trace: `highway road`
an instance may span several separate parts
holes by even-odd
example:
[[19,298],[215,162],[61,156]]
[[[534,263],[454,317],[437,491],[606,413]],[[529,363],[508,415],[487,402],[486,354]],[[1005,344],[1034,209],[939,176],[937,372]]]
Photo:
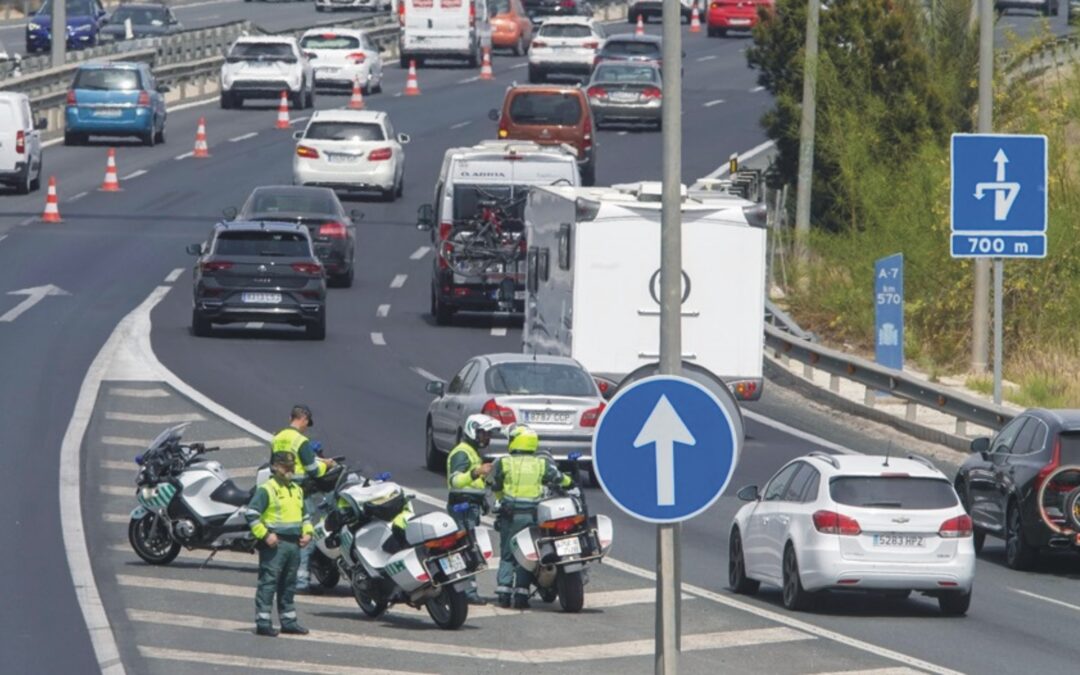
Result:
[[[475,353],[519,350],[521,333],[512,322],[477,318],[438,328],[426,314],[431,253],[413,225],[416,206],[429,200],[444,148],[492,136],[486,111],[500,102],[504,86],[523,76],[522,59],[498,57],[495,83],[471,81],[474,73],[452,67],[421,70],[421,98],[396,97],[405,79],[397,68],[388,68],[387,93],[367,98],[369,107],[389,111],[397,130],[410,134],[405,197],[394,203],[352,202],[365,213],[358,240],[359,265],[355,287],[331,291],[327,342],[309,343],[290,330],[244,327],[223,329],[207,340],[190,336],[189,266],[183,245],[203,239],[222,207],[238,205],[256,185],[290,182],[290,134],[274,129],[274,108],[221,111],[214,105],[172,111],[168,145],[151,148],[118,146],[122,193],[99,193],[106,146],[48,149],[46,165],[60,180],[62,225],[38,224],[42,195],[0,197],[0,313],[24,300],[9,293],[52,284],[69,294],[48,296],[11,322],[0,323],[6,369],[0,388],[0,416],[12,460],[11,486],[0,494],[0,509],[10,515],[12,549],[0,565],[0,645],[10,672],[85,672],[93,657],[64,556],[56,471],[64,433],[87,369],[119,321],[168,278],[172,287],[150,315],[153,352],[161,362],[192,387],[261,428],[275,431],[298,399],[316,409],[318,439],[368,472],[387,470],[406,486],[442,497],[445,479],[423,469],[424,382],[428,373],[446,379]],[[739,647],[722,662],[760,672],[830,672],[898,666],[883,649],[937,664],[937,672],[1011,673],[1020,669],[1071,672],[1080,658],[1071,625],[1080,603],[1073,558],[1055,558],[1024,575],[1003,568],[1001,544],[991,541],[979,563],[973,607],[966,619],[943,619],[925,598],[888,603],[869,597],[834,597],[814,614],[788,615],[774,590],[750,600],[736,599],[725,590],[727,530],[737,503],[729,496],[683,529],[684,581],[723,599],[687,601],[687,631],[762,627],[761,619],[777,614],[807,622],[807,635],[838,635],[858,646],[823,638],[814,649],[786,651],[778,638],[764,648]],[[186,662],[163,660],[161,649],[231,651],[245,658],[268,648],[239,636],[250,618],[246,596],[240,613],[190,589],[205,580],[221,583],[220,596],[251,582],[241,563],[228,563],[242,581],[230,585],[222,570],[201,578],[190,560],[186,568],[148,569],[123,550],[122,520],[132,473],[115,467],[138,449],[87,445],[83,462],[83,512],[96,578],[128,672],[205,672]],[[709,173],[731,153],[758,146],[764,139],[756,121],[769,104],[741,54],[749,42],[686,36],[684,179]],[[880,452],[882,440],[769,385],[762,401],[749,407],[749,440],[733,485],[764,482],[785,460],[809,450]],[[659,135],[605,131],[599,134],[598,181],[604,183],[660,178]],[[316,630],[355,634],[511,648],[516,635],[487,627],[456,636],[432,635],[427,623],[360,622],[339,610],[311,616]],[[616,558],[638,568],[653,568],[653,529],[623,516],[594,489],[592,507],[616,518]],[[340,666],[469,671],[393,651],[373,660],[358,642],[348,656],[317,647],[302,653],[307,667],[323,658]],[[596,643],[619,640],[621,621],[649,624],[649,604],[641,609],[581,616],[583,630]],[[218,632],[195,645],[177,621],[161,614],[220,619]],[[93,423],[88,439],[149,438],[158,428],[150,423],[115,430]],[[212,159],[201,161],[186,157],[199,115],[207,117]],[[605,568],[589,592],[611,593],[645,587]],[[252,441],[231,465],[241,468],[259,460],[257,441]],[[110,395],[99,398],[95,416],[118,404]],[[155,640],[157,652],[141,653],[134,639]],[[171,582],[157,590],[137,586],[158,577]],[[691,659],[689,673],[721,662]],[[344,98],[321,97],[320,107],[342,105]],[[222,668],[261,667],[225,659]],[[168,414],[192,414],[178,400]],[[132,414],[163,414],[148,404]],[[535,647],[536,628],[525,638]],[[742,602],[755,613],[732,608]]]

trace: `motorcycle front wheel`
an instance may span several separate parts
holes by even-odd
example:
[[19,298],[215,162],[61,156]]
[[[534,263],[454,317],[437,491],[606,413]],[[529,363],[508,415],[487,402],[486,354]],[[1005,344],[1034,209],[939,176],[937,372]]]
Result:
[[361,589],[361,584],[365,578],[358,574],[354,574],[351,584],[353,592],[354,598],[361,609],[369,618],[377,618],[385,612],[388,606],[388,602],[384,599],[375,597],[366,591]]
[[173,540],[168,530],[168,525],[160,520],[154,513],[147,513],[138,519],[133,518],[129,523],[129,541],[133,549],[140,558],[151,565],[164,565],[173,561],[179,553],[181,545]]
[[312,553],[309,565],[310,573],[320,585],[326,588],[333,588],[337,586],[340,580],[340,572],[337,568],[335,562],[329,558],[320,550],[316,548]]
[[445,586],[437,597],[427,600],[426,605],[429,614],[435,623],[444,630],[452,630],[460,628],[467,618],[468,610],[468,603],[464,592]]
[[568,613],[576,613],[582,610],[584,603],[584,580],[581,571],[569,573],[559,571],[556,582],[560,604],[563,610]]

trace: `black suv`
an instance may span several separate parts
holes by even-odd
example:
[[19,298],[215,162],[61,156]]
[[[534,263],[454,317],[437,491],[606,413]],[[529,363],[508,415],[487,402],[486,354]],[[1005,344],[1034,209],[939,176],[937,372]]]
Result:
[[213,323],[262,322],[304,326],[309,339],[323,340],[326,332],[326,283],[324,267],[314,255],[308,231],[303,225],[260,221],[221,222],[214,227],[208,242],[187,246],[189,254],[199,256],[193,275],[192,333],[197,336],[209,336]]
[[971,442],[972,455],[962,465],[955,479],[955,487],[974,523],[974,540],[976,552],[980,551],[987,533],[1002,538],[1006,544],[1006,563],[1013,569],[1028,569],[1035,561],[1041,548],[1067,549],[1079,546],[1074,526],[1067,522],[1065,505],[1070,495],[1080,487],[1080,410],[1058,410],[1030,409],[1019,415],[1006,425],[992,438],[977,438]]

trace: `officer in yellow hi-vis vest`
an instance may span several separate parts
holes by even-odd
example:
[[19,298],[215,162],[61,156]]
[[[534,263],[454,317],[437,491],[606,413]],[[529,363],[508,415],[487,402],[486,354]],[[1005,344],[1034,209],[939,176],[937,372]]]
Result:
[[[466,419],[462,432],[463,437],[460,443],[450,451],[447,460],[447,479],[449,492],[447,510],[461,528],[472,529],[477,527],[486,508],[487,487],[486,478],[491,471],[493,465],[484,462],[480,454],[489,444],[492,434],[502,427],[493,417],[481,414],[473,414]],[[465,595],[471,604],[483,605],[487,602],[479,596],[475,578],[470,578]]]
[[568,487],[572,485],[571,477],[560,472],[549,458],[535,455],[539,445],[539,438],[535,431],[524,425],[519,425],[510,430],[509,456],[500,458],[494,464],[491,483],[501,506],[496,524],[499,532],[501,558],[497,578],[497,593],[500,606],[519,609],[529,608],[529,589],[533,576],[515,562],[510,541],[520,531],[534,524],[536,515],[536,505],[543,495],[544,484]]
[[293,482],[294,462],[293,456],[285,452],[276,452],[271,458],[272,477],[257,487],[244,513],[253,534],[259,541],[259,571],[256,598],[256,632],[260,635],[275,637],[279,632],[272,626],[271,613],[275,593],[282,632],[302,635],[310,632],[298,623],[294,602],[294,595],[301,550],[308,547],[313,534],[313,528],[308,516],[302,488]]

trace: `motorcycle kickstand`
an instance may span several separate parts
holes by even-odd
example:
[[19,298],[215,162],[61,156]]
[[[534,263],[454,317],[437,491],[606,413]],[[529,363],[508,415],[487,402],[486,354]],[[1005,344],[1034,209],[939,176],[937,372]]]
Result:
[[205,569],[208,564],[212,561],[219,549],[214,549],[202,564],[201,563],[200,569]]

